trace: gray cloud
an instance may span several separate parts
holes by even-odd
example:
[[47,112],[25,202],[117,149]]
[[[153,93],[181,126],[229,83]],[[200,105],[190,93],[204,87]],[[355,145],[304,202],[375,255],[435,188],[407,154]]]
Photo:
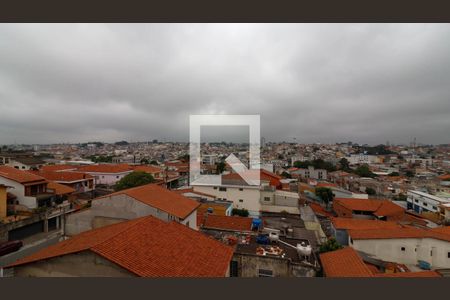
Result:
[[414,136],[421,143],[450,143],[450,25],[444,24],[147,24],[1,24],[0,32],[0,144],[21,143],[74,142],[90,140],[112,141],[161,139],[187,141],[189,115],[206,113],[261,114],[262,135],[268,140],[278,141],[323,142],[353,141],[363,143],[408,143]]

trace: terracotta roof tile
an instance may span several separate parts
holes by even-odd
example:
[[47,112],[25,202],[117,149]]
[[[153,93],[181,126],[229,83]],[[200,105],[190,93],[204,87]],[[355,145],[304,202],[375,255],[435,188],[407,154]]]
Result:
[[345,248],[326,253],[320,254],[320,258],[324,272],[327,277],[406,277],[404,278],[413,277],[441,277],[437,272],[433,271],[408,272],[386,273],[381,273],[373,266],[366,264],[354,249],[350,247],[345,247]]
[[324,273],[327,277],[371,277],[372,273],[365,263],[364,263],[355,250],[350,247],[345,247],[345,248],[326,253],[320,254],[320,258],[322,265]]
[[156,184],[148,184],[145,185],[120,191],[97,198],[98,199],[105,198],[109,198],[116,195],[122,195],[124,194],[150,206],[157,208],[179,218],[184,219],[189,216],[192,212],[200,206],[200,203],[160,186]]
[[400,228],[403,227],[395,222],[390,221],[370,220],[362,219],[340,218],[336,218],[331,218],[333,225],[336,229],[345,229],[349,230],[354,229],[391,229]]
[[356,211],[362,211],[373,212],[377,216],[390,216],[404,213],[405,209],[396,204],[389,200],[362,199],[348,198],[335,198],[333,201],[334,203],[339,204],[349,209]]
[[92,165],[77,167],[77,171],[81,172],[96,173],[119,173],[130,172],[133,170],[132,169],[129,165],[125,164],[101,164],[97,165]]
[[93,179],[94,177],[88,174],[81,173],[68,171],[61,172],[51,171],[33,171],[32,173],[43,177],[47,179],[52,181],[65,182],[69,182],[82,181],[88,179]]
[[87,250],[94,252],[135,274],[142,277],[222,277],[226,275],[233,253],[233,249],[201,233],[175,222],[167,223],[151,216],[141,218],[112,225],[82,233],[72,238],[42,250],[9,266],[15,266],[49,258]]
[[53,172],[59,171],[72,170],[76,170],[78,166],[72,165],[45,165],[41,167],[40,170],[45,171],[55,171]]
[[74,193],[76,190],[68,186],[54,182],[50,181],[47,186],[48,189],[50,189],[54,190],[56,195],[64,195]]
[[3,177],[20,183],[23,184],[34,182],[43,182],[43,183],[47,182],[46,179],[40,176],[31,173],[26,171],[22,171],[8,166],[0,166],[0,177]]

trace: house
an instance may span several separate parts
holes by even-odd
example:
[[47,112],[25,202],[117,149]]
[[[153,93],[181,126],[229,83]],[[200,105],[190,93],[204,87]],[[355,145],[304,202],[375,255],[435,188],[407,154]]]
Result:
[[324,277],[332,277],[336,278],[343,277],[350,277],[354,278],[359,277],[406,277],[404,278],[413,277],[442,277],[439,273],[435,271],[404,272],[380,272],[370,264],[366,263],[354,249],[350,247],[343,247],[345,248],[320,254],[320,259]]
[[450,225],[450,203],[447,203],[440,205],[440,215],[442,222],[443,220],[444,225]]
[[144,217],[103,227],[85,232],[51,246],[9,265],[7,269],[13,268],[14,277],[228,277],[231,259],[233,254],[233,249],[199,232],[175,222],[164,222],[152,216]]
[[363,199],[344,198],[335,198],[333,201],[333,209],[338,217],[349,218],[378,219],[383,220],[387,220],[394,219],[401,216],[405,214],[405,209],[395,204],[391,201],[387,200]]
[[17,204],[22,205],[30,209],[33,209],[44,205],[50,196],[47,192],[47,187],[48,181],[43,177],[24,171],[18,170],[15,168],[7,166],[0,166],[0,184],[9,186],[13,189],[13,193],[15,197],[15,202],[9,204]]
[[290,174],[294,177],[299,177],[305,179],[306,179],[327,180],[327,170],[323,169],[316,169],[312,166],[310,166],[306,169],[307,168],[299,168],[296,170],[290,172]]
[[331,217],[331,231],[334,237],[340,245],[348,245],[348,230],[359,229],[364,229],[362,230],[371,229],[395,229],[403,227],[396,222],[390,221],[386,221],[362,219],[341,218],[337,217]]
[[407,195],[407,205],[408,209],[413,209],[416,213],[428,212],[439,213],[439,206],[445,204],[450,203],[449,199],[442,198],[426,193],[419,191],[412,190],[408,190]]
[[35,174],[45,178],[45,179],[65,185],[73,189],[77,193],[84,193],[93,192],[95,189],[95,184],[94,177],[88,174],[81,173],[69,171],[34,171],[33,174]]
[[21,170],[25,170],[38,169],[43,165],[45,164],[45,162],[35,157],[31,154],[21,153],[22,154],[16,153],[12,153],[10,154],[2,154],[0,157],[1,164]]
[[[219,200],[232,201],[234,209],[244,209],[248,210],[250,215],[257,217],[263,211],[279,212],[284,210],[299,214],[298,209],[299,197],[298,193],[289,192],[280,190],[282,186],[279,176],[264,170],[260,170],[260,185],[250,185],[237,173],[233,173],[222,175],[222,181],[220,185],[211,184],[202,182],[203,183],[193,182],[192,186],[195,192],[199,192],[215,196]],[[249,171],[250,175],[256,174],[254,171]]]
[[134,171],[139,171],[147,173],[151,175],[156,179],[164,179],[164,171],[159,167],[151,165],[137,165],[133,166],[130,166],[130,168]]
[[72,236],[91,229],[101,227],[110,224],[138,218],[144,216],[151,215],[166,222],[175,221],[193,229],[197,229],[197,208],[201,205],[196,201],[188,198],[166,189],[156,184],[145,185],[120,191],[94,199],[92,201],[90,209],[69,215],[66,224],[66,234]]
[[361,251],[383,260],[414,266],[418,265],[422,261],[427,262],[432,269],[450,268],[450,234],[438,230],[417,228],[416,227],[406,226],[406,227],[394,229],[353,229],[348,231],[349,245],[356,250]]
[[90,165],[78,167],[76,171],[77,172],[92,175],[95,179],[95,184],[100,185],[106,185],[110,186],[115,184],[127,175],[133,172],[129,165],[125,164],[101,164],[97,165]]

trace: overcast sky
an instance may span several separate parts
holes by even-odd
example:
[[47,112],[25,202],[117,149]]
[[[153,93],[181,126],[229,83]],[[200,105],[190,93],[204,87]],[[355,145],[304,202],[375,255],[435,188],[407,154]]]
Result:
[[450,24],[147,24],[38,24],[0,24],[0,144],[99,141],[111,142],[120,140],[143,141],[155,139],[189,141],[189,114],[261,114],[261,134],[268,141],[286,141],[331,143],[345,141],[374,144],[389,142],[408,144],[415,136],[418,143],[450,143]]

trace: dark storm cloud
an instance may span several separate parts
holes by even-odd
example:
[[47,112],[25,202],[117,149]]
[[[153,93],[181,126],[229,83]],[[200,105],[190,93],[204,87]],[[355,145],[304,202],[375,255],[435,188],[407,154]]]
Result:
[[106,141],[162,139],[188,141],[189,114],[261,114],[262,135],[268,140],[310,142],[333,142],[350,140],[363,143],[407,143],[414,137],[422,143],[450,143],[450,25],[444,24],[153,24],[114,25],[92,24],[1,24],[0,32],[0,144],[19,143],[75,142],[90,140]]

